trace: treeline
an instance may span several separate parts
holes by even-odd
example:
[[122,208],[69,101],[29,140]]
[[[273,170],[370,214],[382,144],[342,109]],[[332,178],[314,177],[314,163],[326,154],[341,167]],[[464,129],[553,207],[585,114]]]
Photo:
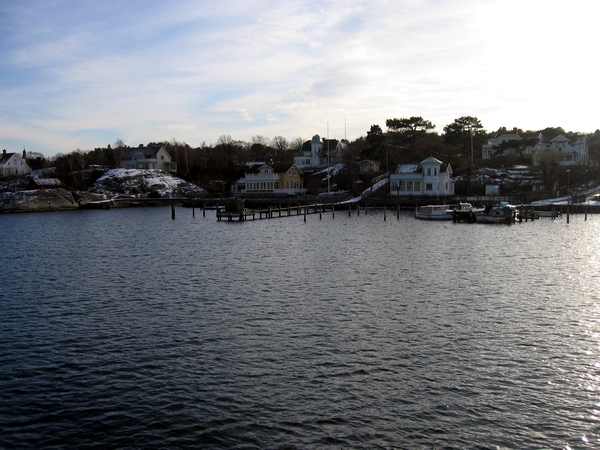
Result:
[[[345,163],[343,168],[334,181],[339,188],[354,191],[359,180],[358,162],[365,159],[371,159],[379,162],[383,171],[394,171],[399,163],[417,163],[431,155],[453,166],[455,174],[470,178],[473,170],[480,165],[482,144],[499,133],[515,133],[532,139],[541,133],[549,140],[560,134],[575,140],[580,134],[566,131],[559,127],[551,127],[539,130],[508,129],[504,127],[492,132],[487,132],[477,117],[463,116],[446,125],[440,134],[430,121],[418,116],[405,118],[393,118],[386,120],[384,129],[378,124],[372,125],[365,135],[343,145],[338,154],[331,149],[331,160]],[[157,142],[148,142],[148,146],[163,145],[178,165],[178,176],[211,191],[211,184],[227,185],[243,175],[243,165],[249,161],[265,161],[271,163],[292,163],[294,156],[300,156],[305,139],[300,137],[290,140],[280,136],[269,138],[259,135],[252,137],[250,141],[235,140],[229,135],[221,135],[215,144],[204,143],[196,147],[176,140]],[[35,169],[54,165],[61,178],[78,171],[82,171],[94,166],[109,167],[119,167],[122,154],[129,147],[119,138],[114,144],[88,151],[76,150],[67,154],[59,154],[46,161],[41,154],[29,154],[28,163]],[[508,166],[512,164],[531,164],[529,157],[516,149],[516,154],[485,161],[486,166]],[[596,132],[589,141],[590,161],[600,161],[600,132]]]

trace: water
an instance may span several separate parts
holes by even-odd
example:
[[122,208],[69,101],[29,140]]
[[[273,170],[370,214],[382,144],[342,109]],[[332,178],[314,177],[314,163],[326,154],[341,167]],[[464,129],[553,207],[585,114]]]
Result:
[[548,219],[513,225],[472,225],[417,221],[408,214],[383,216],[383,211],[315,215],[240,223],[217,222],[213,213],[179,209],[174,221],[169,207],[0,216],[3,279],[0,303],[0,448],[503,448],[598,448],[600,444],[600,324],[600,217],[571,216],[571,223]]

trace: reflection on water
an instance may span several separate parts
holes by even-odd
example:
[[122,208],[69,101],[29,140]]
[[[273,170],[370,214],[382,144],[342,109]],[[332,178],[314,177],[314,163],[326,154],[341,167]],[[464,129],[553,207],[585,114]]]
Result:
[[4,284],[0,297],[0,447],[104,446],[247,447],[373,447],[594,448],[599,446],[599,289],[600,218],[573,216],[570,222],[546,219],[507,227],[415,221],[409,213],[383,220],[383,213],[318,215],[239,223],[217,222],[213,213],[194,218],[189,210],[181,209],[172,221],[169,208],[12,215],[3,215]]

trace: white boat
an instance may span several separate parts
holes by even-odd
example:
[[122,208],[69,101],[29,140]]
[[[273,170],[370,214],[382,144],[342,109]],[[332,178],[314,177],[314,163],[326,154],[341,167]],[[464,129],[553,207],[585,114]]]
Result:
[[505,223],[507,224],[514,223],[516,219],[516,207],[504,202],[497,205],[490,206],[486,207],[484,211],[476,216],[477,223]]
[[539,217],[547,217],[556,218],[560,216],[562,216],[562,212],[559,210],[554,209],[550,211],[546,210],[535,210],[535,213],[537,213]]
[[418,208],[415,213],[415,218],[419,219],[428,220],[452,220],[452,210],[449,205],[425,205]]

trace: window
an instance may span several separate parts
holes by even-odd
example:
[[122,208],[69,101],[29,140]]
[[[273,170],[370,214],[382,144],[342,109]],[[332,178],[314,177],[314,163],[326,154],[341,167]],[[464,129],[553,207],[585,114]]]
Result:
[[426,183],[425,186],[425,190],[427,191],[431,191],[433,190],[433,186],[432,183]]
[[164,155],[161,155],[161,160],[164,160]]
[[419,192],[421,191],[421,182],[419,181],[415,181],[414,184],[414,191]]
[[431,173],[431,168],[427,168],[427,175],[430,176],[431,176],[431,175],[432,171]]
[[434,168],[434,175],[437,176],[437,168]]

